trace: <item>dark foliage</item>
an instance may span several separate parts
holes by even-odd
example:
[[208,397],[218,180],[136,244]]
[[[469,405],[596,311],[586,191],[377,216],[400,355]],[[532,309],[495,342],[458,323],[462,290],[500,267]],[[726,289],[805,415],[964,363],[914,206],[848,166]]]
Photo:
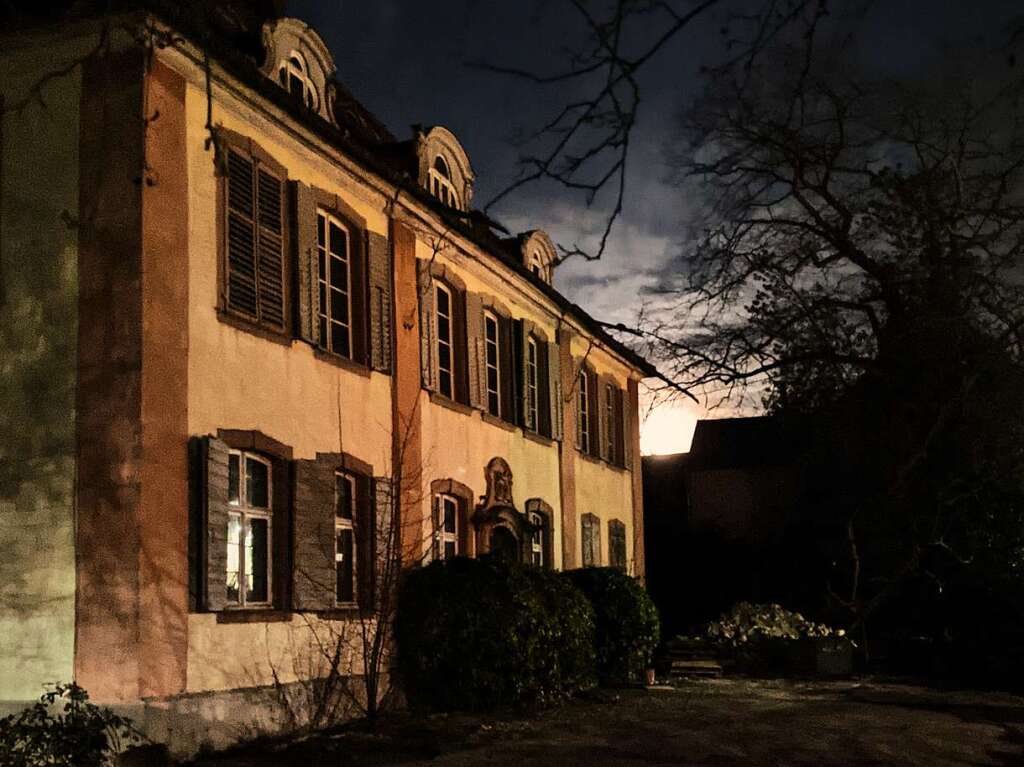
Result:
[[659,641],[660,628],[658,614],[654,604],[645,590],[637,580],[614,568],[586,568],[565,572],[562,576],[584,593],[595,611],[597,670],[602,681],[620,683],[639,677],[652,663],[653,652]]
[[555,573],[491,559],[454,558],[408,572],[399,595],[396,628],[400,672],[411,705],[442,710],[484,710],[498,706],[547,703],[594,684],[594,612],[583,595]]
[[[102,767],[122,745],[137,739],[130,720],[113,714],[109,709],[100,708],[89,702],[87,691],[73,683],[59,686],[44,694],[36,704],[18,714],[0,719],[0,763],[6,767],[48,767],[52,765],[74,765],[78,767]],[[56,710],[62,703],[62,710]]]

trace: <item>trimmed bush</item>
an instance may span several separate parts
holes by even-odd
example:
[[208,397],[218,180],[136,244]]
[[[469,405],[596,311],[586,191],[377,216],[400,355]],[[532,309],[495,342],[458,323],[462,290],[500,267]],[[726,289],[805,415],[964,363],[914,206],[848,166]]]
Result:
[[399,668],[410,705],[443,710],[484,710],[500,706],[551,702],[594,684],[594,613],[584,596],[554,573],[488,558],[477,560],[458,557],[413,570],[406,575],[400,592],[396,622]]
[[653,662],[653,652],[659,641],[660,625],[657,609],[644,588],[637,580],[614,568],[586,568],[564,572],[563,576],[586,595],[595,612],[597,672],[603,682],[622,683],[640,678]]

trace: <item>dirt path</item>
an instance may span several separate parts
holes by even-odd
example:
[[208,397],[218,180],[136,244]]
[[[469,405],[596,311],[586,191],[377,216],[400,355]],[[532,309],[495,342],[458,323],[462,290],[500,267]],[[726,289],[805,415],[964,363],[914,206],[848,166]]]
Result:
[[272,765],[485,765],[580,767],[674,765],[812,765],[816,767],[878,765],[918,765],[928,767],[959,765],[1024,765],[1024,698],[1003,694],[938,692],[915,686],[876,683],[718,680],[689,683],[675,689],[652,691],[630,690],[607,695],[607,702],[580,701],[530,717],[430,717],[372,737],[354,733],[310,742],[295,750],[203,763],[211,766]]

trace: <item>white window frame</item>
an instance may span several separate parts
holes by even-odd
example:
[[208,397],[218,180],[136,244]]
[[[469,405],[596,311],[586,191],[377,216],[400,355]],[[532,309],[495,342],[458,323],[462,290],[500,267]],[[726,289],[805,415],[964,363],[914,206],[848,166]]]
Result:
[[[323,326],[326,330],[326,338],[320,338],[321,345],[330,352],[349,359],[353,359],[353,341],[352,322],[353,318],[352,289],[352,259],[351,250],[352,234],[351,229],[335,216],[323,209],[317,208],[317,246],[318,322],[323,321]],[[341,293],[345,296],[348,319],[347,324],[333,317],[331,313],[331,291]],[[342,258],[337,258],[331,249],[330,228],[332,224],[345,232],[345,251]],[[336,261],[343,265],[346,275],[345,283],[347,290],[343,292],[332,287],[331,278]],[[333,348],[333,326],[342,327],[348,339],[348,354]],[[320,219],[323,219],[323,227],[324,241],[320,241]],[[321,270],[321,260],[324,266]],[[324,298],[320,301],[321,293]]]
[[546,282],[548,281],[547,272],[544,261],[539,252],[534,251],[531,258],[530,271]]
[[[355,526],[357,511],[359,507],[358,484],[354,476],[345,472],[337,471],[335,475],[335,573],[336,580],[335,589],[335,597],[336,605],[343,606],[350,606],[358,603],[358,547]],[[337,542],[339,533],[348,530],[352,536],[352,600],[343,601],[338,599],[338,565],[343,562],[343,553],[338,550]],[[338,503],[337,482],[339,478],[348,483],[352,507],[351,519],[346,519],[337,515]]]
[[589,379],[586,370],[581,368],[579,372],[577,385],[579,389],[577,403],[577,414],[579,421],[579,450],[584,453],[590,453],[590,445],[589,398],[588,383]]
[[[292,76],[301,81],[303,89],[302,98],[302,103],[309,108],[314,110],[318,109],[319,100],[317,91],[309,75],[309,68],[303,55],[299,52],[293,50],[279,61],[277,70],[280,84],[288,93],[292,93]],[[283,77],[284,82],[280,82]]]
[[[461,553],[459,549],[459,500],[456,496],[446,493],[438,493],[437,497],[437,515],[435,537],[437,544],[437,559],[446,559],[446,544],[452,543],[455,557]],[[454,530],[450,532],[445,530],[445,503],[450,503],[453,511],[452,517]]]
[[537,431],[539,427],[538,423],[539,409],[538,405],[539,389],[539,349],[536,339],[532,336],[527,336],[526,343],[526,404],[525,411],[527,428]]
[[[239,463],[239,484],[237,500],[231,500],[229,491],[229,528],[233,517],[239,520],[240,536],[238,543],[238,599],[234,601],[228,599],[229,608],[254,608],[271,607],[273,599],[273,466],[270,460],[258,454],[240,450],[229,450],[229,459],[237,456]],[[246,597],[248,586],[246,551],[246,541],[250,533],[250,524],[253,519],[265,520],[267,524],[266,580],[267,584],[267,599],[260,601],[249,601]],[[248,463],[250,459],[265,466],[267,471],[267,508],[252,507],[247,496],[247,481]],[[227,544],[230,550],[231,544],[229,536]]]
[[542,567],[546,566],[544,559],[544,535],[545,531],[544,522],[544,517],[540,514],[536,512],[530,512],[529,516],[529,520],[537,529],[531,535],[530,541],[531,557],[532,562],[535,566]]
[[[461,208],[455,192],[455,188],[451,180],[451,167],[447,160],[441,155],[437,155],[428,168],[428,191],[436,198],[450,207]],[[448,172],[447,176],[437,169],[436,164],[439,160]]]
[[[500,323],[496,315],[489,311],[484,311],[485,368],[485,382],[488,414],[501,418],[502,412],[500,351]],[[495,374],[496,388],[490,388],[490,373],[493,369]],[[493,342],[488,333],[489,326],[493,328]],[[492,396],[493,396],[494,407],[492,409]]]
[[[440,282],[434,281],[435,295],[435,313],[436,333],[435,348],[438,372],[438,392],[451,399],[455,399],[455,374],[454,315],[454,297],[450,288]],[[442,292],[448,299],[448,313],[444,314],[437,299]],[[442,347],[448,347],[449,368],[442,367],[441,352]],[[447,338],[443,340],[441,332],[441,319],[445,319],[447,326]],[[448,379],[448,392],[444,391],[443,379],[446,372]]]

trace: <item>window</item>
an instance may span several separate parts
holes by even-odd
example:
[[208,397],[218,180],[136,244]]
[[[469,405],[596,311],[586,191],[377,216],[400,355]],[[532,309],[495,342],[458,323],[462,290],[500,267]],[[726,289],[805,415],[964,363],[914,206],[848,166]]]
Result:
[[303,58],[298,52],[292,52],[290,56],[279,64],[278,71],[279,82],[284,89],[289,92],[296,101],[312,109],[317,109],[317,96],[316,91],[307,74],[307,68]]
[[610,384],[606,384],[605,389],[605,418],[606,428],[605,459],[613,464],[616,460],[616,445],[617,419],[615,413],[615,406],[616,402],[615,393],[615,388]]
[[526,426],[534,431],[538,430],[538,404],[539,358],[537,340],[528,336],[526,346],[526,384],[525,388],[526,400],[525,404]]
[[626,529],[625,524],[617,520],[613,520],[608,523],[609,551],[609,565],[626,572],[627,568],[626,549]]
[[355,519],[357,484],[354,477],[340,472],[335,474],[335,538],[336,602],[342,605],[356,602],[356,554],[354,525]]
[[581,369],[578,376],[578,396],[577,418],[578,446],[579,450],[585,453],[589,453],[591,448],[589,393],[589,377],[586,370]]
[[547,275],[544,262],[539,252],[534,252],[530,260],[530,269],[531,273],[537,276],[546,282],[547,280]]
[[485,351],[487,402],[487,409],[490,414],[497,417],[501,416],[501,386],[499,343],[499,326],[498,319],[491,312],[485,312],[484,316],[485,338]]
[[225,187],[226,208],[224,242],[224,299],[228,310],[274,330],[283,331],[285,327],[285,281],[283,193],[283,170],[273,170],[267,162],[258,160],[256,156],[231,147],[227,152]]
[[458,207],[458,204],[448,165],[444,158],[438,155],[428,173],[428,187],[431,194],[445,204],[451,207]]
[[338,219],[319,209],[317,215],[318,290],[319,306],[318,312],[319,324],[319,336],[324,347],[334,353],[347,358],[352,358],[352,268],[350,248],[350,232]]
[[454,361],[453,338],[453,300],[451,291],[441,283],[435,283],[435,294],[437,330],[438,389],[440,393],[447,397],[454,399]]
[[228,516],[227,589],[226,597],[229,604],[240,606],[266,606],[270,604],[272,507],[271,464],[267,459],[245,451],[230,451],[228,462],[228,497],[230,510]]
[[600,522],[595,515],[587,513],[581,516],[582,538],[582,566],[587,567],[593,567],[600,566],[601,562],[600,551]]
[[437,506],[436,535],[438,553],[438,557],[442,559],[448,559],[458,555],[458,499],[448,494],[438,494],[437,499]]
[[533,512],[529,514],[529,521],[534,528],[530,535],[530,554],[532,564],[539,567],[544,567],[546,564],[544,560],[544,539],[545,531],[544,518],[538,513]]

